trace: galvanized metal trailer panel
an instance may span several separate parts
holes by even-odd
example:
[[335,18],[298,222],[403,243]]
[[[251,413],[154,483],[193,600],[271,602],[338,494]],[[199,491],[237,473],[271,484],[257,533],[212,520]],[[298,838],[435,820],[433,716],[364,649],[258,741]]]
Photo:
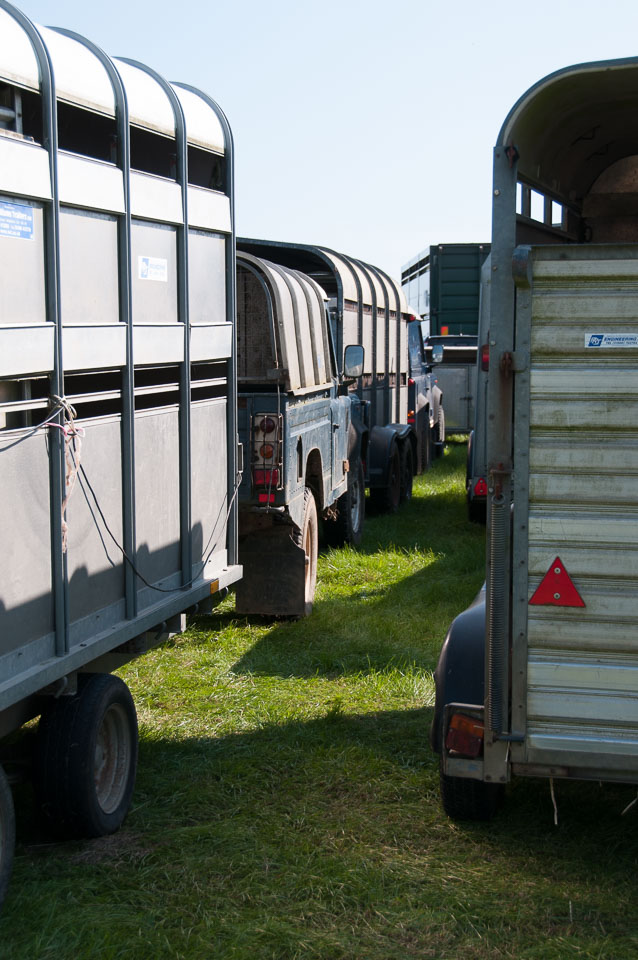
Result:
[[[439,661],[433,741],[442,751],[443,802],[451,816],[486,818],[495,811],[495,787],[513,774],[638,782],[638,429],[638,176],[638,58],[572,66],[544,78],[522,96],[506,117],[494,150],[494,165],[486,425],[488,484],[488,535],[484,618],[480,616],[482,602],[460,615],[450,629]],[[484,678],[476,678],[474,665],[479,651],[484,660]],[[457,785],[465,777],[477,782]]]
[[[527,654],[526,658],[527,690],[524,762],[611,771],[635,777],[638,758],[638,652],[635,646],[638,616],[638,261],[635,247],[535,247],[517,250],[517,343],[530,343],[529,373],[518,380],[517,423],[529,407],[529,430],[521,427],[515,432],[514,463],[529,461],[527,503],[518,496],[515,506],[513,555],[520,558],[514,588],[514,610],[526,608]],[[582,598],[584,606],[560,606],[562,587],[557,577],[544,605],[529,604],[547,573],[557,564],[556,556]],[[622,328],[624,346],[616,349],[599,345],[606,334],[617,335]],[[525,629],[519,614],[517,627]]]
[[[0,451],[4,459],[0,518],[7,542],[0,600],[0,714],[2,731],[19,716],[8,709],[57,680],[117,651],[121,660],[136,653],[125,645],[150,631],[162,636],[169,620],[238,579],[236,505],[236,404],[232,139],[225,116],[211,99],[195,89],[170,84],[141,64],[111,60],[83,37],[35,26],[5,0],[0,0],[0,80],[15,106],[0,121]],[[176,155],[175,168],[159,170],[155,165],[170,150]],[[79,471],[72,494],[67,482]]]

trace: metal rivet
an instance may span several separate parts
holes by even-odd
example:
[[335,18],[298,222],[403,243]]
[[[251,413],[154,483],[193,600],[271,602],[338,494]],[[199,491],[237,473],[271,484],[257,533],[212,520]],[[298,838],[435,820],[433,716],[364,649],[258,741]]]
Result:
[[560,574],[561,572],[561,568],[559,567],[555,567],[554,569],[554,573],[556,574]]
[[554,593],[554,599],[559,600],[561,595],[558,593]]
[[494,192],[494,196],[498,197],[499,195],[500,197],[500,191],[499,189],[495,189]]

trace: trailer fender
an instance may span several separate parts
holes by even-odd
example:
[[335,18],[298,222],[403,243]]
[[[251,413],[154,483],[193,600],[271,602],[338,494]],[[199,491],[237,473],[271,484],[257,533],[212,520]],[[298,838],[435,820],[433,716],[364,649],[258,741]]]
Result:
[[243,576],[236,586],[236,611],[240,614],[300,618],[310,613],[314,596],[317,558],[317,516],[314,496],[307,486],[304,499],[308,516],[300,526],[267,514],[262,517],[263,525],[258,525],[239,537],[239,555],[243,570]]
[[449,703],[458,703],[482,705],[484,701],[485,606],[485,587],[483,587],[469,608],[459,614],[451,624],[442,648],[434,675],[436,696],[434,714],[430,731],[430,741],[433,751],[441,753],[441,727],[445,705]]
[[389,480],[389,466],[394,449],[410,437],[412,430],[411,426],[406,424],[391,424],[384,426],[374,426],[370,432],[368,447],[368,457],[367,466],[368,482],[371,489],[377,487],[386,487]]

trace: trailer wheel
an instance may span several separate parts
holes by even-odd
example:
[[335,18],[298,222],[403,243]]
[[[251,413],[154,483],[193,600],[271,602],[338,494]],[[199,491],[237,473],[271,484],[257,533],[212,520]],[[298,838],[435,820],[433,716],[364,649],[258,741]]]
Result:
[[129,808],[134,786],[137,762],[138,731],[135,707],[128,686],[119,678],[109,674],[81,674],[78,679],[78,692],[74,696],[57,698],[41,716],[35,750],[34,784],[40,808],[46,821],[58,832],[71,836],[96,837],[111,833],[119,828]]
[[15,843],[15,815],[12,795],[10,786],[2,767],[0,767],[0,907],[4,901],[12,872]]
[[318,519],[315,499],[311,489],[306,487],[304,493],[304,513],[300,538],[300,544],[305,552],[304,599],[305,606],[304,615],[309,615],[312,609],[316,587],[318,548]]
[[435,456],[440,457],[443,453],[445,442],[445,416],[443,408],[439,406],[438,419],[436,427]]
[[502,800],[504,789],[501,785],[488,783],[479,780],[450,776],[443,773],[441,756],[440,761],[440,790],[443,809],[448,817],[455,820],[489,821],[493,818]]
[[421,472],[424,473],[431,467],[432,446],[431,433],[428,414],[428,419],[422,434],[421,459]]
[[388,484],[384,487],[377,487],[371,488],[370,495],[372,504],[376,511],[381,512],[396,513],[400,504],[401,490],[401,466],[398,448],[394,445],[388,467]]
[[363,530],[365,514],[365,480],[362,462],[358,461],[356,468],[348,473],[347,491],[340,497],[337,503],[338,512],[335,520],[329,520],[324,523],[325,538],[329,545],[335,547],[340,547],[346,544],[357,546],[361,541]]
[[403,444],[400,455],[401,473],[401,489],[400,498],[401,502],[409,501],[412,496],[414,472],[413,456],[411,443],[408,441]]

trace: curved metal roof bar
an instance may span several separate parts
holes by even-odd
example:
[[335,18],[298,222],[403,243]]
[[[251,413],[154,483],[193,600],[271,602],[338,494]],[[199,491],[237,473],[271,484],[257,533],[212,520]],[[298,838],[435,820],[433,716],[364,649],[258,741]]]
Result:
[[[324,261],[328,263],[337,279],[338,287],[341,291],[341,299],[342,305],[344,300],[343,287],[340,276],[335,270],[335,265],[325,254],[335,257],[340,261],[345,264],[354,280],[358,295],[357,312],[357,332],[359,343],[363,344],[363,293],[360,278],[347,257],[330,248],[310,248],[317,251]],[[343,343],[343,322],[339,326],[339,334],[341,343],[337,345],[338,359],[339,368],[343,362],[344,349],[348,345]],[[356,391],[359,399],[363,401],[363,378],[359,377]],[[338,369],[338,375],[342,374],[342,369]]]
[[[370,272],[362,262],[340,253],[341,258],[358,268],[368,281],[370,288],[372,303],[372,344],[373,360],[371,368],[374,371],[376,367],[377,345],[377,310],[378,310],[376,286],[372,280]],[[378,395],[376,379],[373,373],[371,389],[372,422],[376,422],[378,413]],[[361,313],[363,313],[362,293],[360,296],[360,305]],[[386,378],[388,375],[386,361]],[[360,336],[362,340],[362,325]],[[386,350],[387,348],[387,336],[386,338]]]
[[271,291],[262,266],[262,262],[248,254],[241,253],[237,253],[237,267],[241,267],[254,275],[262,288],[266,296],[269,312],[269,325],[268,325],[275,366],[278,367],[280,363],[274,329],[274,305],[275,300],[279,300],[278,292],[275,288]]
[[182,586],[187,587],[193,581],[192,530],[191,445],[191,395],[188,238],[188,155],[186,125],[183,109],[178,97],[170,83],[153,69],[137,61],[127,58],[115,58],[149,75],[164,91],[172,108],[175,121],[175,132],[177,159],[177,182],[181,185],[182,203],[182,224],[177,226],[177,277],[178,321],[184,325],[184,357],[180,367],[179,449],[180,453],[180,543],[182,578]]
[[290,295],[293,313],[293,318],[295,333],[295,339],[297,350],[297,363],[301,385],[302,389],[308,387],[308,378],[301,336],[299,310],[297,299],[297,295],[292,282],[289,269],[277,264],[267,261],[268,267],[275,274],[279,275],[283,281]]
[[[395,408],[395,416],[397,424],[401,419],[400,403],[401,349],[401,326],[402,318],[401,300],[398,286],[390,276],[380,269],[370,264],[364,265],[376,275],[385,292],[387,310],[391,309],[389,301],[389,291],[393,292],[395,300],[396,325],[395,353],[397,366],[396,375]],[[389,336],[386,336],[386,368],[389,376]],[[390,317],[387,313],[387,331],[389,334],[389,327]],[[391,407],[390,399],[387,406]]]
[[[43,134],[43,146],[48,152],[51,187],[51,202],[45,201],[45,264],[47,321],[54,324],[54,350],[52,384],[52,393],[62,398],[64,392],[60,287],[59,210],[57,119],[54,72],[50,54],[36,26],[19,10],[5,0],[0,0],[0,7],[19,23],[27,35],[38,62],[42,100]],[[64,448],[62,431],[52,430],[49,437],[50,450],[51,547],[54,607],[55,653],[61,657],[69,651],[69,610],[67,560],[63,547],[61,506],[64,498]],[[61,410],[54,422],[62,426],[63,415]]]
[[[103,65],[111,83],[115,98],[118,145],[118,166],[122,169],[124,200],[124,213],[118,216],[118,262],[119,306],[120,322],[126,323],[126,361],[122,394],[122,433],[123,456],[122,471],[123,495],[123,540],[126,553],[130,558],[136,556],[135,501],[134,423],[134,372],[131,261],[130,155],[130,133],[127,94],[120,74],[110,57],[98,46],[86,38],[72,31],[61,28],[52,28],[57,32],[85,46]],[[132,620],[137,614],[137,577],[130,563],[125,563],[125,592],[127,617]]]
[[326,293],[313,278],[296,270],[292,270],[293,274],[297,277],[302,287],[308,306],[309,314],[312,318],[312,308],[309,287],[315,296],[321,317],[325,318],[321,327],[322,337],[322,346],[324,361],[324,369],[323,380],[316,361],[317,347],[314,323],[311,322],[311,338],[314,350],[313,361],[318,384],[330,379],[335,375],[336,367],[336,360],[334,356],[328,331],[329,318],[327,314],[326,301],[328,299]]
[[[237,342],[236,319],[236,273],[235,250],[234,166],[234,143],[231,128],[224,112],[212,98],[198,88],[179,82],[172,82],[172,86],[181,88],[190,92],[202,99],[213,111],[219,119],[225,138],[225,192],[230,202],[231,238],[226,244],[226,321],[232,325],[232,341],[231,356],[228,361],[228,397],[236,396],[237,389]],[[237,416],[234,404],[229,402],[227,406],[227,435],[228,489],[238,490],[240,479],[238,472],[238,439]],[[229,507],[227,544],[229,565],[236,564],[238,560],[238,515],[237,498],[235,497]]]

